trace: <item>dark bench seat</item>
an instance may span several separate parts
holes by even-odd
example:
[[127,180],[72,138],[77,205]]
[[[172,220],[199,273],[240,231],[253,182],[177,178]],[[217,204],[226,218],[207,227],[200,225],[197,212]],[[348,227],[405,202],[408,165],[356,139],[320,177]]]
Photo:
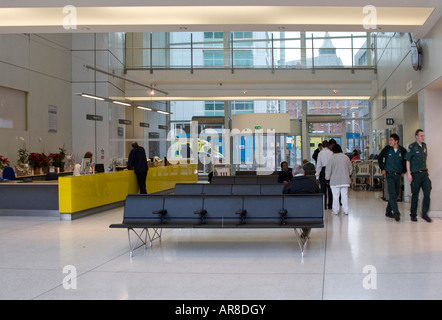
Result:
[[[324,228],[323,194],[297,195],[286,195],[280,194],[278,195],[128,195],[125,202],[123,222],[119,224],[111,224],[109,228],[127,228],[129,237],[130,255],[132,256],[139,240],[146,246],[148,236],[151,244],[154,239],[161,238],[161,229],[168,228],[293,228],[295,232],[302,254],[307,243],[311,228]],[[130,234],[131,229],[139,239],[132,245]],[[148,229],[153,229],[154,233],[152,237]],[[142,229],[140,234],[136,229]]]

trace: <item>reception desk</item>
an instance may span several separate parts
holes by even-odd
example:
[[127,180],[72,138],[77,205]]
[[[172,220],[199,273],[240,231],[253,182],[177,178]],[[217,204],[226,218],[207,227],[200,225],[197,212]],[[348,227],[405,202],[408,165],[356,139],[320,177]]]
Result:
[[[58,180],[58,193],[59,211],[62,220],[71,220],[86,214],[93,213],[94,210],[101,210],[113,205],[120,205],[125,199],[128,194],[134,194],[138,193],[138,186],[134,172],[131,170],[108,173],[100,173],[92,175],[61,177]],[[197,182],[198,177],[197,172],[197,165],[193,164],[182,164],[178,165],[161,167],[154,167],[149,169],[146,181],[147,190],[148,194],[162,191],[174,188],[176,183],[191,182]]]
[[0,183],[0,215],[40,216],[59,216],[58,185],[57,181],[35,181],[28,183],[24,183],[19,180]]

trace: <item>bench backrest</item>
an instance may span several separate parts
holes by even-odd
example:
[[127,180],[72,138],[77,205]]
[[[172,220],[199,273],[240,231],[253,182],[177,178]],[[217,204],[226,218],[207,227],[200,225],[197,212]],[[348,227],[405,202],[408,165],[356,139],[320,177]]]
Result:
[[174,194],[177,195],[242,195],[267,195],[265,194],[274,195],[281,195],[285,184],[209,184],[187,183],[176,183]]
[[237,195],[258,195],[261,193],[260,186],[261,185],[255,184],[251,185],[243,184],[245,185],[238,184],[234,184],[236,185],[232,185],[232,194]]
[[[322,193],[312,195],[128,195],[126,199],[123,223],[136,223],[167,224],[188,226],[193,225],[201,225],[203,215],[205,225],[234,224],[238,225],[244,222],[249,225],[276,226],[281,223],[281,211],[285,211],[284,221],[291,225],[296,225],[296,223],[309,224],[317,226],[323,226],[323,218],[324,214]],[[160,210],[166,214],[161,218]],[[198,213],[204,211],[204,215]]]
[[306,222],[309,221],[318,221],[323,220],[324,215],[323,194],[319,193],[320,194],[296,195],[286,195],[284,198],[284,209],[287,210],[287,220],[288,222],[297,220]]
[[279,183],[277,184],[261,184],[261,194],[264,195],[268,194],[269,195],[279,195],[283,193],[283,189],[285,185],[286,184]]
[[194,183],[177,183],[175,186],[174,190],[174,194],[179,195],[198,195],[203,194],[203,188],[204,184]]
[[123,223],[131,223],[154,222],[160,222],[160,217],[151,213],[154,211],[163,210],[164,204],[164,197],[150,197],[143,195],[127,195],[125,202]]
[[212,180],[212,184],[278,184],[278,176],[272,175],[237,175],[235,176],[213,176]]
[[203,188],[203,194],[208,195],[228,195],[232,194],[232,185],[230,184],[205,184]]

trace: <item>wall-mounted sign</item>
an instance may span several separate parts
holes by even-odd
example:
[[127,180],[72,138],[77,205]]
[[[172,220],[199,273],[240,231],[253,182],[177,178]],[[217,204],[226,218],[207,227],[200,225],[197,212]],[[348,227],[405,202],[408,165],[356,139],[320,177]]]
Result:
[[87,120],[99,121],[103,121],[103,116],[90,114],[87,114],[86,117]]
[[48,105],[48,132],[56,133],[57,131],[57,106]]
[[119,124],[127,125],[131,125],[133,123],[131,122],[133,121],[124,119],[120,119],[118,120]]
[[149,128],[150,127],[149,123],[140,122],[139,125],[140,127]]
[[168,128],[168,126],[164,125],[158,125],[158,129],[163,129],[167,130]]
[[394,123],[394,119],[392,118],[387,118],[386,121],[386,125],[393,125]]

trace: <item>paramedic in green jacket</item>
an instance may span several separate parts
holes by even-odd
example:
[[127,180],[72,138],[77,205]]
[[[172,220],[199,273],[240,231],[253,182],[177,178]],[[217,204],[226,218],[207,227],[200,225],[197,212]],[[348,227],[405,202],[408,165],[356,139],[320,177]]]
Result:
[[412,221],[417,221],[417,211],[419,191],[422,187],[423,192],[422,211],[422,218],[428,222],[431,222],[431,218],[427,215],[430,207],[431,180],[430,180],[426,161],[427,159],[427,147],[424,141],[424,131],[421,129],[417,129],[415,135],[417,141],[409,145],[407,154],[406,155],[407,177],[411,184],[412,199],[411,202],[410,216]]
[[398,221],[400,220],[400,213],[398,208],[397,201],[401,186],[401,180],[406,170],[406,165],[405,156],[407,152],[406,149],[399,145],[399,136],[396,134],[391,134],[389,140],[389,145],[382,150],[378,157],[379,166],[387,181],[389,197],[385,215]]

